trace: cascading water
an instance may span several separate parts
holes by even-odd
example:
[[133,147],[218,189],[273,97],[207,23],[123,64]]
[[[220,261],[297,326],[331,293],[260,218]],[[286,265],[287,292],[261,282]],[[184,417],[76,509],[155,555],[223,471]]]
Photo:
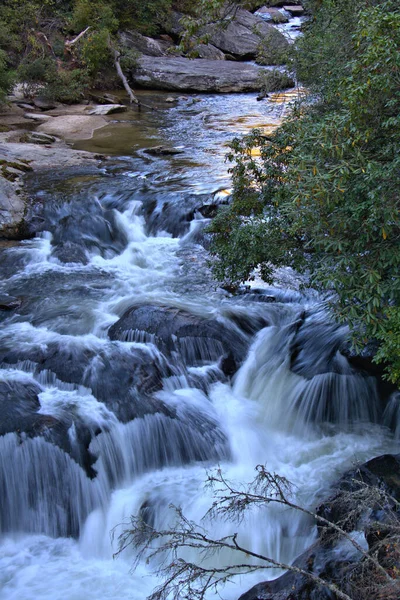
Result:
[[[220,145],[231,136],[236,111],[241,111],[241,128],[257,123],[263,115],[254,113],[254,97],[204,97],[198,109],[173,108],[160,128],[170,141],[186,145],[186,163],[183,157],[152,160],[140,153],[104,167],[103,171],[80,181],[73,173],[64,185],[38,183],[44,208],[40,214],[43,234],[3,252],[4,291],[21,299],[21,306],[11,314],[3,314],[0,335],[0,395],[3,418],[0,430],[0,491],[1,495],[0,600],[59,600],[124,599],[143,600],[158,582],[149,565],[140,564],[133,575],[129,571],[132,558],[128,551],[117,560],[111,560],[116,547],[109,534],[122,532],[132,514],[142,514],[157,527],[163,528],[175,518],[170,505],[180,506],[188,518],[199,522],[213,501],[210,490],[204,488],[206,470],[220,464],[229,479],[245,483],[253,478],[255,465],[262,464],[293,482],[297,502],[311,507],[324,497],[331,481],[354,463],[393,449],[395,441],[389,427],[399,436],[398,398],[395,394],[384,408],[373,378],[353,368],[340,351],[348,332],[330,321],[317,295],[271,288],[230,298],[211,280],[204,250],[195,244],[204,237],[203,226],[211,207],[227,199],[220,186],[230,186]],[[201,522],[216,538],[237,530],[241,545],[289,563],[313,540],[314,530],[302,516],[270,506],[251,513],[240,526],[221,521]],[[254,583],[277,574],[272,571],[237,578],[222,591],[222,598],[234,600]],[[196,163],[188,140],[201,131],[203,138],[196,149]],[[221,566],[238,559],[228,552],[212,558]],[[277,119],[276,105],[271,105],[269,120]]]

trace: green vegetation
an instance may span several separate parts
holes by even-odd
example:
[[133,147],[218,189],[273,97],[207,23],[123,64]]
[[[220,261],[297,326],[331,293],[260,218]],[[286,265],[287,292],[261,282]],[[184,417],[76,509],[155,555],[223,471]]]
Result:
[[126,69],[134,64],[135,56],[128,48],[121,47],[117,34],[120,29],[132,29],[147,35],[157,33],[161,23],[165,22],[171,8],[171,0],[4,0],[0,5],[0,101],[2,101],[14,82],[23,82],[25,95],[30,96],[39,93],[43,96],[68,103],[79,101],[89,87],[115,87],[119,81],[115,71],[115,58]]
[[351,324],[355,332],[355,342],[361,345],[370,336],[382,341],[377,359],[389,364],[388,377],[395,381],[400,381],[400,232],[399,207],[400,157],[398,151],[400,140],[400,13],[397,0],[385,0],[378,2],[337,0],[313,1],[306,3],[313,15],[297,48],[293,61],[299,78],[309,86],[310,94],[294,108],[292,115],[271,138],[256,130],[245,138],[233,140],[231,156],[234,187],[232,204],[218,215],[210,229],[215,234],[212,250],[217,257],[215,268],[216,275],[237,282],[247,280],[258,265],[264,280],[271,280],[274,266],[287,265],[309,275],[312,286],[334,292],[333,307],[338,318]]

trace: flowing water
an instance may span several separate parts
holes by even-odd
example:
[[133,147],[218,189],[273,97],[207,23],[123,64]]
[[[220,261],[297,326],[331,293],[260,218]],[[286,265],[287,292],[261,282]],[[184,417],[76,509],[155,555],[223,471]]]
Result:
[[[115,155],[99,168],[53,174],[30,181],[38,202],[33,217],[39,234],[33,239],[1,251],[2,291],[21,299],[21,306],[11,314],[3,311],[0,335],[0,388],[5,419],[0,438],[0,474],[1,492],[0,600],[143,600],[157,583],[152,564],[140,563],[134,573],[129,572],[134,557],[129,550],[113,561],[114,539],[127,526],[131,515],[142,514],[157,527],[164,528],[175,519],[170,504],[181,507],[186,517],[199,523],[212,502],[212,492],[204,487],[208,471],[219,464],[228,478],[242,483],[253,479],[257,463],[291,480],[297,502],[314,507],[328,492],[330,484],[352,465],[394,448],[399,398],[393,395],[385,411],[375,379],[353,368],[340,351],[348,332],[330,321],[319,296],[278,287],[231,297],[211,279],[205,250],[198,242],[208,242],[203,230],[216,205],[227,200],[230,182],[225,156],[227,141],[255,126],[274,128],[287,108],[284,96],[276,102],[257,103],[254,95],[188,97],[165,109],[165,94],[143,95],[160,108],[157,112],[128,113],[81,146]],[[241,545],[289,563],[315,538],[313,526],[297,514],[271,507],[252,512],[242,524],[202,521],[215,538],[237,531]],[[220,592],[225,600],[233,600],[256,582],[279,574],[266,570],[255,575],[238,577]],[[173,156],[150,156],[143,149],[162,144],[182,150]],[[118,329],[118,319],[131,307],[140,307],[134,325]],[[226,552],[211,559],[220,566],[238,559]],[[173,333],[178,318],[184,318],[185,335]],[[153,329],[141,325],[140,319],[158,320]]]

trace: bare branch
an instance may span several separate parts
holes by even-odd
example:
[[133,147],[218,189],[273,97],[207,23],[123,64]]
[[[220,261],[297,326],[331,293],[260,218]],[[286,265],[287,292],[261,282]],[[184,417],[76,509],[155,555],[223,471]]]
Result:
[[76,36],[73,40],[69,40],[65,41],[65,46],[69,48],[80,40],[91,28],[91,26],[88,26],[88,27]]
[[[157,564],[156,573],[163,578],[163,583],[153,591],[148,600],[204,600],[207,590],[217,588],[231,580],[234,576],[272,568],[284,569],[305,577],[330,591],[341,600],[355,600],[332,581],[324,579],[311,571],[296,565],[290,565],[243,547],[239,542],[237,533],[216,539],[212,538],[203,527],[186,518],[180,508],[172,506],[176,515],[175,525],[163,530],[157,530],[139,516],[132,517],[130,528],[119,537],[118,554],[132,544],[137,552],[134,567],[143,559]],[[400,525],[397,512],[387,534],[384,525],[372,533],[378,542],[369,552],[361,547],[342,526],[298,505],[291,499],[292,487],[286,479],[274,473],[269,473],[264,465],[258,465],[256,478],[251,484],[240,489],[224,477],[221,468],[208,475],[208,485],[213,487],[216,498],[204,518],[222,517],[231,520],[241,520],[249,507],[266,505],[274,503],[302,512],[340,537],[348,540],[362,556],[362,561],[350,567],[351,579],[361,577],[374,578],[374,584],[381,591],[398,590],[400,586],[399,572],[396,564]],[[383,510],[387,510],[389,505],[398,508],[398,502],[377,487],[371,488],[357,481],[360,485],[359,493],[364,495],[361,503],[366,511],[381,504]],[[209,558],[226,548],[246,558],[245,562],[222,567],[204,566],[204,559]],[[201,565],[186,561],[181,555],[183,549],[195,550],[198,554]],[[249,557],[258,562],[248,563]],[[353,581],[347,581],[349,587],[353,585]]]

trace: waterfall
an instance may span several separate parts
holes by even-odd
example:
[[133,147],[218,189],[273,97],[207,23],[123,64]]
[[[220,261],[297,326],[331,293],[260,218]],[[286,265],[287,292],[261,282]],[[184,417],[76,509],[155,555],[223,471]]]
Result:
[[[0,289],[22,300],[18,310],[0,314],[0,534],[0,600],[143,600],[160,581],[152,570],[159,565],[143,560],[131,575],[132,553],[129,549],[113,562],[119,534],[129,527],[131,515],[141,515],[157,529],[175,523],[177,508],[217,539],[237,531],[242,546],[290,563],[316,538],[312,525],[302,514],[267,505],[251,511],[241,523],[204,518],[214,499],[206,474],[219,466],[229,480],[240,485],[253,480],[257,463],[291,481],[294,501],[312,507],[324,498],[331,483],[353,464],[394,449],[400,430],[399,394],[394,394],[386,405],[379,394],[375,378],[352,366],[340,351],[348,337],[347,328],[334,323],[317,293],[263,287],[230,297],[210,276],[205,249],[196,244],[204,238],[203,202],[207,209],[223,200],[230,181],[223,160],[223,144],[231,138],[231,129],[214,128],[222,112],[233,113],[243,130],[265,117],[255,113],[253,96],[243,95],[237,98],[209,96],[190,109],[171,108],[170,116],[160,112],[158,131],[186,147],[188,155],[150,160],[139,152],[110,163],[94,179],[58,192],[50,182],[41,192],[41,234],[12,248],[1,249],[0,269],[6,274]],[[234,600],[255,582],[278,575],[276,570],[236,578],[223,589],[223,599]],[[140,114],[130,126],[154,142],[153,115]],[[211,558],[220,568],[238,561],[233,552],[225,551]],[[190,550],[183,556],[190,561],[204,560]],[[199,141],[194,153],[189,149],[194,137]],[[203,110],[212,116],[205,122]]]

